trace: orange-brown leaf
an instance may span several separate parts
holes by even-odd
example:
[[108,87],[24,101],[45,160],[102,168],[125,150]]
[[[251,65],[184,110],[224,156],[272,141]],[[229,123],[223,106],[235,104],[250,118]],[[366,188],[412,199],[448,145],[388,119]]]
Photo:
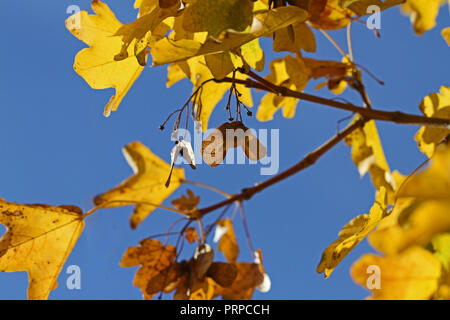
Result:
[[[133,267],[141,264],[141,266],[136,273],[133,284],[141,289],[144,295],[144,299],[151,299],[154,294],[149,294],[147,293],[149,281],[175,263],[176,253],[176,248],[170,245],[164,246],[160,241],[152,239],[145,239],[140,242],[140,247],[132,247],[128,248],[121,260],[120,265],[123,267]],[[153,280],[158,284],[162,282],[164,283],[163,279]],[[153,290],[149,290],[149,292],[153,292]]]
[[190,243],[192,244],[193,243],[196,241],[199,242],[200,240],[196,229],[192,227],[188,227],[190,228],[186,228],[184,232],[186,240]]
[[251,263],[236,263],[237,271],[237,277],[229,288],[220,288],[217,292],[221,295],[224,300],[249,300],[252,296],[255,288],[261,284],[264,280],[264,275],[260,271],[259,264]]
[[200,201],[200,197],[199,196],[195,196],[193,192],[192,191],[188,189],[187,192],[187,197],[186,195],[182,195],[181,197],[176,199],[172,201],[172,204],[178,209],[182,211],[189,212],[190,212],[196,209]]

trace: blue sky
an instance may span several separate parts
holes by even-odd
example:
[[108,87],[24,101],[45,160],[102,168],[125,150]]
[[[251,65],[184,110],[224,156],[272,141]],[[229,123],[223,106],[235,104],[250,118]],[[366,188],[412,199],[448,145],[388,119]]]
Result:
[[[0,52],[0,197],[18,203],[75,204],[86,210],[92,208],[92,198],[128,177],[131,171],[121,154],[121,147],[133,141],[141,141],[169,162],[172,143],[168,132],[159,132],[158,126],[172,110],[184,103],[190,93],[190,85],[186,80],[169,89],[165,88],[166,67],[147,68],[112,117],[105,119],[101,113],[113,90],[94,91],[72,70],[74,55],[85,46],[65,29],[66,7],[75,4],[90,10],[90,0],[42,0],[21,2],[7,1],[0,12],[2,48]],[[266,190],[244,205],[254,246],[263,250],[265,268],[272,280],[272,290],[265,294],[256,292],[255,299],[361,299],[368,295],[367,291],[353,283],[349,275],[349,266],[362,254],[372,250],[365,240],[345,259],[327,280],[315,272],[323,249],[336,238],[339,230],[350,219],[369,210],[375,193],[368,177],[361,179],[350,158],[349,149],[341,143],[311,168]],[[444,84],[449,85],[450,66],[448,62],[449,49],[440,35],[441,28],[450,25],[448,9],[442,8],[438,20],[438,26],[421,37],[415,36],[408,18],[403,17],[395,7],[382,14],[382,38],[377,40],[362,24],[353,27],[353,43],[356,61],[368,68],[387,84],[382,87],[365,74],[364,81],[375,108],[417,113],[420,100]],[[131,284],[136,268],[120,268],[119,262],[127,247],[136,245],[143,238],[163,232],[178,216],[157,209],[135,232],[129,228],[130,207],[96,212],[87,219],[85,229],[59,277],[59,287],[51,293],[50,299],[141,299],[141,291]],[[288,121],[277,114],[275,121],[260,123],[253,118],[247,119],[246,125],[255,128],[280,129],[280,170],[286,169],[336,133],[336,125],[347,113],[304,102],[299,102],[296,117]],[[417,127],[379,123],[379,131],[391,169],[409,173],[424,160],[413,139]],[[186,166],[187,178],[216,185],[231,193],[262,180],[258,166],[220,166],[214,169],[202,164],[195,172]],[[26,272],[0,273],[0,299],[26,299],[27,277]],[[132,1],[111,0],[107,1],[122,22],[131,22],[136,13],[132,8]],[[318,54],[304,54],[315,58],[340,60],[339,53],[317,32]],[[80,266],[82,274],[81,290],[67,290],[65,269],[72,264]],[[241,245],[241,260],[250,260],[242,225],[237,223],[236,231]],[[221,103],[212,116],[210,126],[220,125],[227,117]],[[194,189],[202,198],[202,207],[221,199],[208,191]],[[347,91],[345,98],[360,105],[358,95]],[[344,32],[337,32],[332,35],[345,48]],[[305,91],[331,97],[327,91],[314,92],[312,85]],[[283,55],[268,52],[266,60]],[[185,247],[185,254],[190,256],[195,248]],[[256,93],[254,101],[259,101],[262,93]],[[271,42],[267,39],[264,44],[269,50]]]

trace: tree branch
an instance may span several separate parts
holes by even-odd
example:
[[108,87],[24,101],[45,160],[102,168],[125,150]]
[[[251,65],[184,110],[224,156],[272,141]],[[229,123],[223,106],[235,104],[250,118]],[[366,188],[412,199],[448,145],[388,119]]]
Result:
[[[391,112],[365,108],[353,105],[349,103],[345,103],[308,94],[292,90],[282,86],[275,85],[251,71],[246,72],[252,79],[248,79],[244,80],[240,79],[234,79],[235,83],[245,85],[246,87],[264,90],[281,96],[292,97],[302,100],[311,102],[359,114],[369,119],[392,122],[400,124],[405,124],[425,126],[441,128],[446,129],[450,129],[450,119],[436,118],[410,114],[397,111]],[[214,80],[217,82],[231,82],[234,80],[227,77],[220,80]]]
[[354,131],[364,126],[365,123],[371,119],[366,118],[361,118],[348,126],[327,142],[306,156],[299,162],[290,168],[267,180],[252,187],[242,189],[241,193],[231,196],[230,198],[205,208],[198,210],[198,215],[203,216],[215,210],[235,202],[241,202],[250,199],[254,195],[271,186],[305,169],[314,164],[317,160],[341,141],[348,135]]
[[252,187],[242,189],[240,193],[231,196],[227,199],[210,206],[197,210],[200,217],[218,209],[236,202],[241,202],[250,199],[257,193],[307,168],[312,165],[322,156],[355,130],[361,128],[370,120],[378,120],[404,124],[427,126],[450,129],[450,119],[436,118],[403,113],[398,111],[392,112],[378,110],[356,106],[350,103],[344,103],[292,90],[285,87],[276,85],[259,76],[248,68],[242,68],[241,72],[247,74],[250,78],[243,80],[226,77],[220,80],[214,79],[215,82],[224,82],[245,85],[246,87],[264,90],[280,96],[292,97],[303,100],[359,114],[361,117],[336,135],[314,151],[305,156],[302,160],[290,168],[269,179],[262,182]]

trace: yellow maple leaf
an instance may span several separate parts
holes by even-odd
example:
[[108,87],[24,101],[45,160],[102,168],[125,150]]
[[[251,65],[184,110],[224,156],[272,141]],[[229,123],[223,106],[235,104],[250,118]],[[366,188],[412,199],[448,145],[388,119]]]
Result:
[[56,207],[45,205],[25,205],[8,202],[0,199],[0,223],[5,225],[7,230],[0,240],[0,271],[4,272],[27,271],[29,276],[28,298],[40,300],[47,299],[50,291],[57,287],[57,278],[66,260],[82,232],[84,224],[81,208],[73,206],[64,206]]
[[[355,262],[351,268],[351,275],[355,282],[366,288],[371,288],[373,295],[370,299],[383,300],[410,300],[429,299],[438,288],[439,279],[441,275],[441,264],[437,258],[431,253],[421,247],[414,246],[397,255],[383,257],[372,254],[365,255]],[[370,266],[377,266],[379,273],[371,275],[368,271]],[[379,276],[379,279],[371,279],[370,276]],[[378,280],[379,282],[379,287],[376,286]]]
[[236,262],[237,258],[239,254],[239,247],[237,243],[236,236],[234,230],[233,225],[230,219],[224,219],[226,220],[221,220],[217,222],[217,226],[226,232],[222,236],[219,242],[218,246],[218,250],[222,252],[227,260],[230,262]]
[[[375,187],[378,191],[381,187],[385,187],[389,194],[393,196],[393,192],[397,187],[386,160],[376,125],[374,121],[368,121],[363,128],[356,130],[346,137],[345,142],[348,145],[352,147],[351,156],[353,161],[357,167],[361,177],[369,172]],[[393,202],[389,197],[389,203]]]
[[303,23],[297,23],[292,25],[293,37],[290,34],[287,28],[282,29],[275,32],[275,37],[273,43],[273,48],[274,52],[287,51],[295,53],[302,51],[300,50],[302,49],[308,52],[316,52],[316,40],[314,35],[311,29],[307,24],[302,22]]
[[450,200],[450,148],[448,147],[437,152],[431,161],[431,165],[425,170],[413,176],[405,182],[398,192],[397,197],[414,197],[418,199],[423,199]]
[[[353,63],[344,56],[343,62],[319,60],[308,58],[303,58],[298,54],[294,57],[288,55],[284,58],[272,60],[270,65],[271,73],[265,78],[270,82],[277,85],[281,85],[295,91],[302,91],[311,79],[327,78],[327,82],[317,85],[316,90],[326,85],[335,94],[340,94],[347,88],[347,78],[351,77],[354,69]],[[272,93],[267,93],[263,98],[258,109],[257,118],[260,121],[267,121],[272,120],[274,115],[277,110],[282,109],[283,117],[290,118],[294,117],[298,99],[291,97],[279,96]]]
[[244,31],[251,24],[253,16],[253,1],[249,0],[194,0],[188,2],[188,5],[184,13],[183,26],[187,31],[196,32],[207,31],[209,36],[218,37],[222,31],[229,29],[237,31]]
[[433,158],[430,166],[425,170],[407,179],[399,188],[396,195],[397,201],[392,214],[386,221],[390,220],[388,224],[382,223],[376,231],[370,235],[369,240],[373,247],[382,252],[389,254],[393,254],[399,252],[412,245],[427,245],[434,235],[450,231],[450,149],[447,149],[437,152]]
[[290,6],[270,10],[265,12],[255,13],[252,24],[249,30],[244,32],[226,31],[222,32],[218,39],[208,38],[204,43],[198,40],[184,39],[175,41],[167,37],[156,42],[152,47],[151,53],[153,58],[153,65],[160,65],[187,59],[192,57],[226,51],[231,51],[238,48],[244,44],[262,36],[269,35],[275,31],[297,22],[303,22],[309,17],[306,11],[294,6]]
[[[117,19],[114,14],[107,5],[100,1],[96,0],[92,2],[92,7],[96,15],[90,15],[85,11],[81,11],[68,18],[66,22],[66,26],[72,34],[90,46],[90,47],[80,51],[75,58],[74,69],[93,89],[116,88],[116,94],[112,96],[105,108],[104,115],[109,116],[111,111],[115,111],[133,84],[140,75],[143,69],[134,56],[134,49],[131,45],[128,50],[131,56],[121,61],[116,61],[115,56],[121,52],[122,44],[121,36],[115,36],[118,31],[123,25]],[[73,22],[79,20],[79,25]]]
[[[310,78],[310,70],[305,64],[303,60],[299,57],[293,57],[289,55],[284,58],[273,60],[270,65],[271,73],[265,78],[269,81],[277,85],[282,85],[292,90],[303,91]],[[283,116],[287,118],[291,118],[295,116],[295,111],[298,100],[297,98],[278,96],[272,93],[267,93],[262,99],[257,112],[256,118],[260,121],[267,121],[272,120],[276,111],[282,108]]]
[[134,229],[155,209],[155,205],[159,205],[176,190],[184,179],[184,170],[181,168],[174,168],[170,185],[166,189],[165,184],[168,178],[171,166],[151,152],[146,146],[139,142],[133,142],[125,147],[123,151],[125,157],[135,174],[116,187],[94,198],[94,203],[98,206],[108,208],[133,205],[133,202],[136,202],[134,211],[130,219],[130,225]]
[[216,79],[222,79],[231,73],[232,73],[235,68],[233,61],[231,52],[221,52],[205,56],[205,61],[207,66],[211,72],[212,76]]
[[186,61],[178,61],[180,62],[175,62],[170,64],[167,68],[167,76],[166,87],[168,88],[170,87],[181,80],[187,78],[190,73],[189,65],[188,65]]
[[254,69],[261,72],[264,68],[265,60],[264,52],[260,46],[259,41],[259,39],[255,39],[241,46],[240,49],[242,58]]
[[378,195],[376,200],[369,213],[360,215],[346,224],[339,233],[339,238],[326,248],[322,255],[322,257],[316,271],[319,273],[324,273],[325,277],[329,277],[332,272],[336,267],[354,247],[362,241],[378,224],[387,214],[387,193],[383,186]]
[[[450,120],[450,87],[446,86],[442,86],[440,89],[440,93],[434,93],[424,98],[419,106],[423,114],[428,117],[446,118]],[[446,137],[450,134],[450,129],[447,129],[428,127],[423,126],[416,134],[415,139],[418,143],[419,149],[429,157],[431,158],[435,151],[437,143],[438,144]]]
[[204,31],[202,32],[191,32],[187,30],[183,27],[184,23],[184,19],[185,15],[181,14],[174,17],[172,23],[170,18],[165,21],[167,22],[171,22],[170,25],[172,29],[168,37],[171,40],[176,41],[185,39],[190,40],[195,40],[201,43],[205,42],[208,36],[208,33]]
[[171,1],[163,3],[163,8],[155,1],[153,1],[153,5],[147,5],[147,3],[140,3],[146,10],[140,10],[137,20],[133,22],[124,25],[118,29],[115,35],[121,37],[123,42],[121,52],[115,56],[115,60],[120,61],[129,57],[129,47],[134,43],[134,54],[141,66],[145,66],[149,47],[157,41],[163,38],[170,29],[170,25],[162,22],[170,17],[177,15],[180,5],[180,1]]
[[379,251],[389,255],[397,253],[413,245],[427,245],[434,235],[442,232],[446,232],[450,230],[450,202],[430,201],[416,201],[409,199],[409,203],[405,200],[404,205],[393,211],[398,210],[395,215],[397,217],[391,225],[386,226],[382,225],[369,236],[369,241],[372,246]]
[[135,0],[134,7],[135,9],[139,9],[139,12],[138,17],[140,17],[149,13],[155,9],[158,5],[158,1],[154,0]]
[[410,16],[411,22],[413,23],[414,29],[416,34],[421,35],[425,32],[433,28],[436,24],[436,19],[441,5],[447,1],[445,0],[408,0],[401,8],[403,13]]
[[[279,97],[272,93],[268,93],[261,99],[256,116],[259,121],[269,121],[273,119],[276,111],[281,109],[283,117],[288,118],[292,118],[295,116],[295,112],[298,101],[298,99],[291,97]],[[294,85],[290,85],[289,89],[295,90]]]

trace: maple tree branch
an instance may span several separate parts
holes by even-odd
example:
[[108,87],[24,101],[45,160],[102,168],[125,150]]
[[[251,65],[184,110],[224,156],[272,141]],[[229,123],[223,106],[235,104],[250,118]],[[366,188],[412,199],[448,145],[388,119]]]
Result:
[[[311,102],[359,114],[369,119],[392,122],[400,124],[405,124],[425,126],[450,129],[450,120],[448,119],[429,117],[404,113],[399,111],[385,111],[360,107],[349,103],[345,103],[313,95],[292,90],[285,87],[276,85],[266,80],[250,70],[246,70],[246,74],[254,79],[236,79],[234,80],[236,84],[240,84],[250,88],[261,89],[281,96],[292,97],[302,100]],[[220,80],[214,80],[217,82],[233,82],[231,78],[226,77]]]
[[317,160],[341,141],[348,135],[354,131],[364,126],[365,123],[371,119],[362,117],[351,124],[314,151],[305,156],[302,160],[290,168],[252,187],[242,189],[241,193],[234,195],[228,199],[198,210],[198,215],[203,216],[222,207],[232,204],[234,202],[241,202],[250,199],[257,193],[313,165]]

